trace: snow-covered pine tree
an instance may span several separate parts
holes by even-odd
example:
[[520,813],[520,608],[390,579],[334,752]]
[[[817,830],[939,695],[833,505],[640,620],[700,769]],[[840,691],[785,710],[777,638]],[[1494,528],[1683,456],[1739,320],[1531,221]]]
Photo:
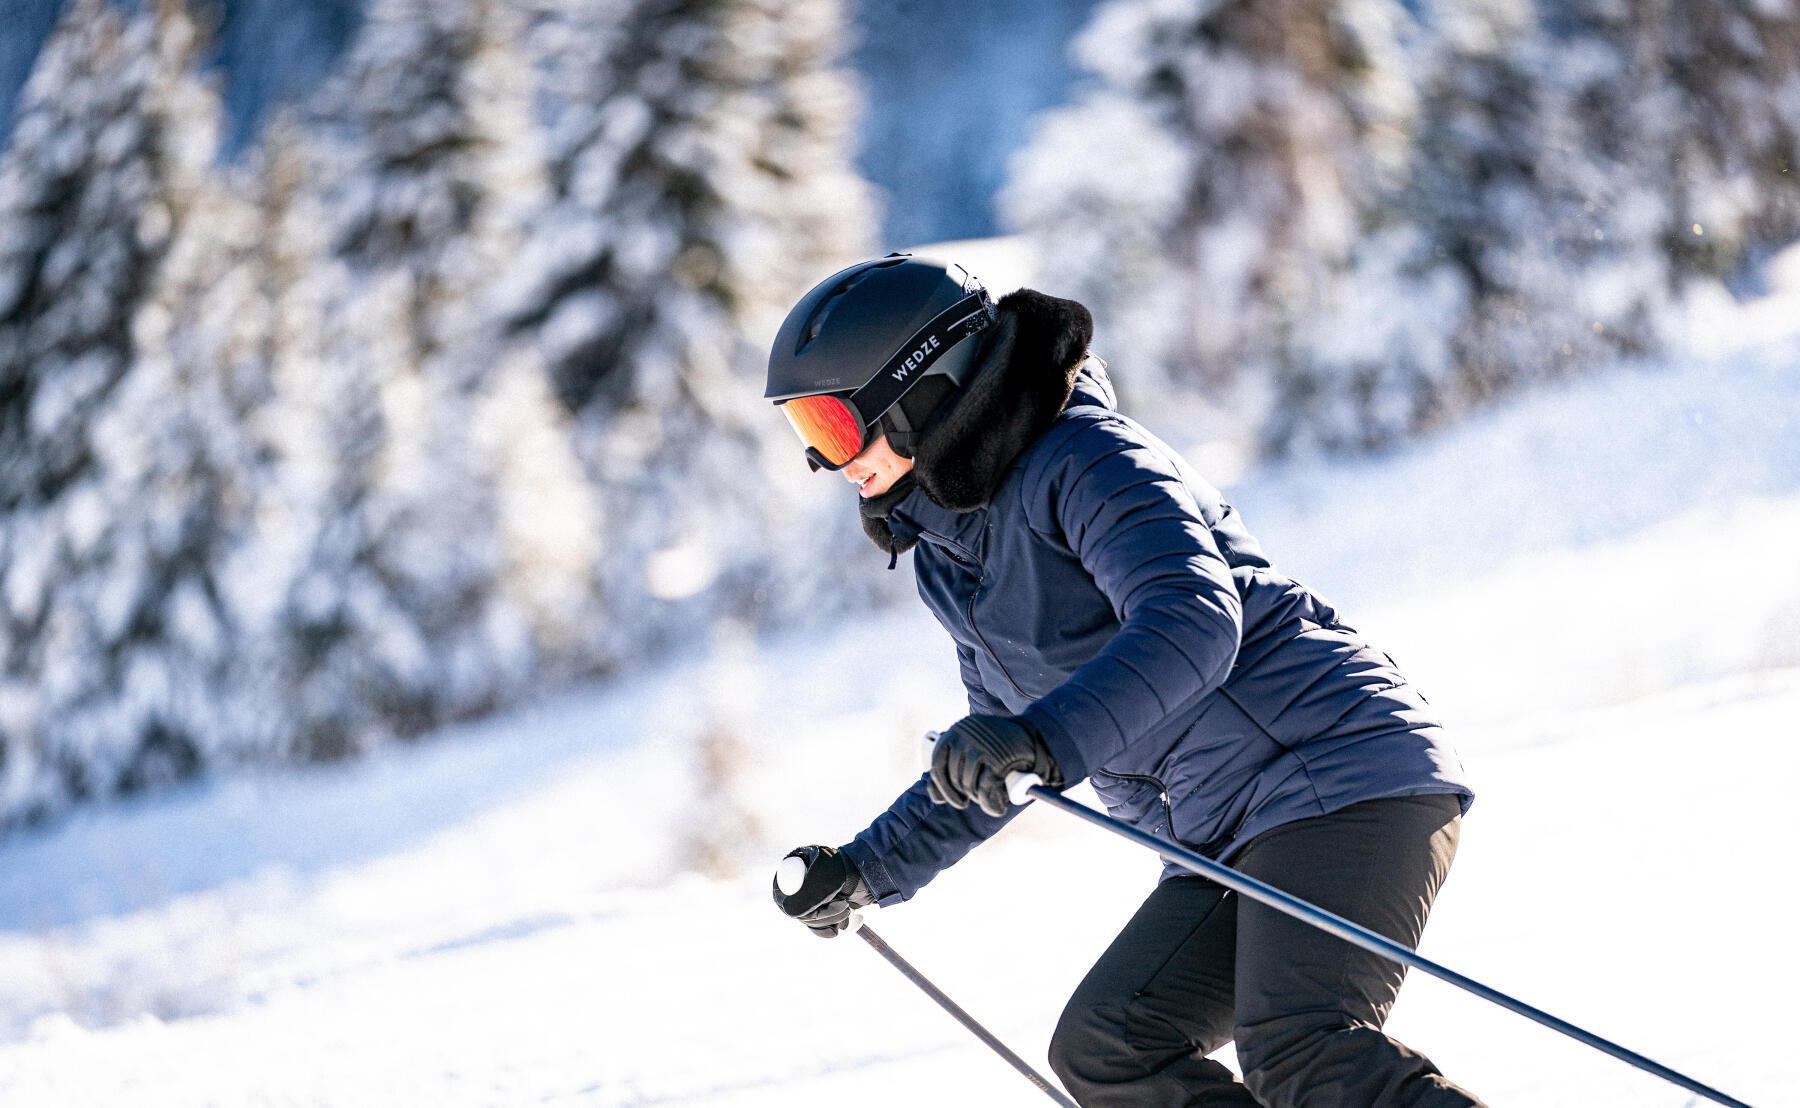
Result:
[[[151,675],[127,683],[156,689],[160,698],[135,708],[148,714],[149,739],[172,747],[174,760],[160,774],[279,755],[285,739],[282,716],[267,684],[255,681],[242,664],[254,627],[229,589],[225,569],[254,536],[267,456],[256,419],[269,394],[264,335],[269,322],[244,259],[253,255],[260,226],[256,210],[239,195],[231,180],[215,171],[194,184],[187,209],[134,323],[136,360],[96,428],[97,453],[109,466],[112,548],[146,558],[154,587],[142,594],[137,637],[112,649],[116,666]],[[126,784],[152,784],[157,775],[139,771]]]
[[1565,202],[1584,163],[1554,126],[1560,98],[1542,78],[1542,39],[1530,0],[1420,0],[1410,8],[1419,16],[1403,36],[1417,104],[1404,175],[1360,241],[1329,308],[1304,320],[1300,356],[1279,374],[1280,394],[1262,438],[1265,451],[1377,449],[1455,416],[1517,378],[1537,374],[1567,339],[1584,346],[1594,340],[1579,264],[1615,249],[1603,234],[1595,238],[1594,208]]
[[[1520,14],[1498,5],[1488,25],[1457,36],[1453,22],[1429,101],[1446,113],[1421,151],[1421,166],[1448,165],[1456,168],[1423,198],[1439,242],[1467,267],[1477,290],[1472,312],[1458,338],[1460,390],[1448,401],[1454,409],[1476,404],[1531,381],[1554,377],[1662,346],[1675,294],[1663,238],[1669,216],[1664,185],[1670,151],[1662,137],[1637,125],[1637,100],[1658,97],[1659,76],[1622,42],[1597,33],[1573,4],[1537,6]],[[1529,146],[1508,157],[1491,157],[1495,143],[1473,124],[1475,119],[1499,132],[1531,136]],[[1461,69],[1487,72],[1492,83],[1477,87],[1458,77]]]
[[324,137],[305,159],[305,174],[321,191],[296,201],[320,226],[322,254],[298,295],[302,314],[323,322],[324,340],[285,350],[292,363],[276,365],[276,422],[289,445],[277,483],[300,546],[281,610],[282,668],[301,717],[296,738],[302,755],[331,758],[493,707],[516,694],[535,670],[531,627],[501,586],[494,479],[473,437],[486,368],[478,356],[480,290],[514,248],[521,215],[535,198],[527,83],[510,6],[497,0],[380,0],[370,11],[342,67],[309,121]]
[[140,315],[141,361],[128,385],[148,397],[163,396],[166,447],[156,458],[161,479],[218,491],[209,499],[214,532],[206,554],[207,594],[216,606],[231,646],[208,688],[220,739],[213,760],[279,759],[294,754],[311,714],[283,620],[290,587],[317,524],[309,509],[321,501],[305,484],[325,478],[337,461],[318,452],[333,440],[328,428],[296,417],[291,382],[325,380],[320,353],[333,334],[322,307],[342,300],[339,272],[324,264],[321,215],[305,206],[303,146],[289,116],[283,115],[241,165],[214,167],[196,204],[207,218],[187,221],[175,240],[150,303]]
[[1393,0],[1115,0],[1099,10],[1076,44],[1077,56],[1098,82],[1071,107],[1050,114],[1018,159],[1003,205],[1009,221],[1037,242],[1070,293],[1091,304],[1101,325],[1097,348],[1115,359],[1122,392],[1151,396],[1190,441],[1257,419],[1272,382],[1295,365],[1296,327],[1329,309],[1354,248],[1380,220],[1382,202],[1403,176],[1414,103],[1396,39],[1405,13]]
[[1468,293],[1468,308],[1453,333],[1452,373],[1429,381],[1414,410],[1414,427],[1429,425],[1526,383],[1653,351],[1665,344],[1685,284],[1697,275],[1723,276],[1761,249],[1787,242],[1800,228],[1800,177],[1793,170],[1800,130],[1800,20],[1791,5],[1580,2],[1532,5],[1513,0],[1421,2],[1420,67],[1424,113],[1406,208]]
[[217,135],[218,98],[194,76],[201,39],[180,0],[164,0],[129,20],[102,0],[80,0],[58,24],[25,91],[13,144],[0,171],[0,547],[0,825],[40,818],[70,800],[130,789],[194,771],[221,741],[209,696],[230,644],[208,573],[227,490],[219,469],[195,463],[214,415],[160,389],[171,377],[146,366],[158,323],[145,317],[178,236],[196,214]]
[[[1180,389],[1188,366],[1211,372],[1216,389],[1235,371],[1273,387],[1260,437],[1263,450],[1375,448],[1434,425],[1519,385],[1661,347],[1689,277],[1724,274],[1800,231],[1796,152],[1800,14],[1790,0],[1623,4],[1608,0],[1415,0],[1405,5],[1117,0],[1099,13],[1080,48],[1102,83],[1074,108],[1051,116],[1018,165],[1008,210],[1067,270],[1087,274],[1084,294],[1102,308],[1103,349],[1117,340],[1127,387],[1136,361],[1151,353],[1165,372],[1158,389]],[[1280,94],[1271,80],[1243,76],[1260,57],[1234,26],[1283,26],[1269,74],[1320,74],[1316,58],[1354,59],[1333,100]],[[1199,124],[1210,116],[1234,124],[1221,132]],[[1109,305],[1120,323],[1105,333]]]
[[[579,424],[578,439],[596,492],[600,550],[597,574],[609,657],[632,658],[687,635],[725,612],[753,621],[804,607],[796,590],[798,548],[820,542],[797,516],[798,489],[809,474],[776,415],[759,401],[763,345],[794,296],[864,249],[870,220],[865,188],[849,167],[856,99],[839,65],[842,31],[839,0],[541,0],[533,42],[544,73],[553,200],[534,222],[532,239],[506,278],[502,311],[516,343],[534,348]],[[838,537],[848,542],[854,523],[842,508]]]
[[1590,81],[1579,90],[1588,134],[1620,135],[1621,159],[1662,196],[1663,222],[1656,231],[1670,259],[1673,280],[1731,274],[1745,259],[1790,242],[1800,231],[1800,5],[1790,0],[1721,0],[1700,4],[1665,0],[1627,5],[1582,0],[1545,12],[1566,53],[1608,49],[1622,60],[1617,79]]

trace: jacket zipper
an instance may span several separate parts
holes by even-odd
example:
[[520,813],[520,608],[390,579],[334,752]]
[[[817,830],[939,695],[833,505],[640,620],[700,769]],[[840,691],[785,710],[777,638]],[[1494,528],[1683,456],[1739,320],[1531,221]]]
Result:
[[[983,635],[975,621],[974,606],[982,584],[978,578],[977,588],[971,593],[966,606],[966,613],[970,629],[1014,689],[1025,700],[1034,700],[1012,676],[1005,665]],[[983,568],[972,551],[958,543],[945,537],[929,531],[921,531],[921,536],[961,555],[960,561],[966,558],[965,565],[979,570]]]
[[1007,669],[1003,662],[989,644],[976,624],[974,614],[974,602],[980,590],[978,585],[975,593],[971,594],[967,607],[969,626],[1002,673],[1019,695],[1027,700],[1035,699],[1025,692]]

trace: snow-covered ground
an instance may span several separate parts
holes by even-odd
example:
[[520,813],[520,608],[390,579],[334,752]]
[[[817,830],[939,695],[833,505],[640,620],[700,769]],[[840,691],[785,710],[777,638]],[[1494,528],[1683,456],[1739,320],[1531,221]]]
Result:
[[[920,611],[840,631],[752,645],[728,635],[641,679],[587,689],[352,766],[234,778],[99,811],[0,844],[0,1105],[649,1105],[1041,1103],[1043,1099],[856,940],[818,942],[768,905],[769,869],[789,845],[846,840],[914,775],[917,735],[962,711],[949,644]],[[1350,465],[1299,464],[1245,473],[1229,490],[1280,566],[1323,592],[1406,666],[1447,716],[1480,794],[1423,953],[1758,1104],[1800,1104],[1794,885],[1800,740],[1800,280],[1779,300],[1716,312],[1676,364],[1571,383],[1506,405],[1408,453]],[[1062,999],[1155,880],[1156,861],[1052,811],[1033,810],[906,906],[870,917],[892,944],[1039,1067]],[[1390,1026],[1497,1107],[1699,1104],[1694,1097],[1429,978],[1413,975]],[[702,735],[738,764],[710,787],[695,750]],[[700,843],[720,859],[711,873],[687,872]]]

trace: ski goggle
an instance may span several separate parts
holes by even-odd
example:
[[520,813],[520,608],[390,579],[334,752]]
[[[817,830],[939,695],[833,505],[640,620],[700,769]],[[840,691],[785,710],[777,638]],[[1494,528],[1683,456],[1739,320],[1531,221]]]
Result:
[[780,408],[806,448],[807,455],[818,467],[833,470],[839,469],[867,449],[871,438],[869,426],[844,396],[816,395],[796,398],[780,404]]
[[986,291],[979,289],[938,314],[911,337],[866,384],[849,395],[819,394],[777,402],[806,449],[806,455],[816,467],[832,471],[840,470],[872,445],[880,419],[925,375],[931,366],[957,343],[985,329],[994,321]]

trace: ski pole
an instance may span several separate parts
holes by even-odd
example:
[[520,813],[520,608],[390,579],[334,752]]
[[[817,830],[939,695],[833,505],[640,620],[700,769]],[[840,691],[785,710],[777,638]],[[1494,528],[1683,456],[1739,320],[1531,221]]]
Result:
[[1038,775],[1016,771],[1007,774],[1006,782],[1009,798],[1015,806],[1033,798],[1151,849],[1176,864],[1363,949],[1438,978],[1717,1103],[1734,1108],[1752,1108],[1748,1104],[1633,1051],[1423,957],[1406,946],[1200,854],[1157,837],[1072,800],[1046,787]]
[[[1070,1099],[952,1000],[919,971],[898,954],[865,923],[861,911],[852,911],[849,918],[849,927],[902,974],[1036,1087],[1065,1108],[1079,1108]],[[776,886],[786,896],[799,891],[805,881],[807,865],[800,857],[790,855],[777,867]]]
[[1078,1108],[1078,1106],[939,989],[928,979],[896,952],[868,926],[861,922],[859,913],[853,920],[852,927],[860,937],[893,966],[1036,1087],[1065,1108]]

